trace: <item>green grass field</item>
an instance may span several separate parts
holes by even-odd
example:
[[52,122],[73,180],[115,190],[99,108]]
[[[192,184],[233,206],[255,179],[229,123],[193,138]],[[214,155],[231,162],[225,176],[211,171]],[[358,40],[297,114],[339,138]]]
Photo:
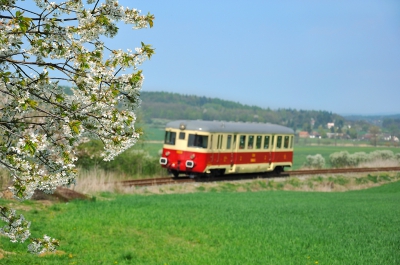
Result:
[[[0,248],[13,253],[0,260],[0,264],[331,264],[400,264],[400,258],[400,182],[394,182],[383,186],[359,191],[325,193],[319,192],[270,191],[258,192],[200,192],[188,194],[156,195],[151,196],[102,194],[102,200],[92,201],[77,201],[49,206],[44,206],[32,201],[20,204],[12,203],[33,222],[31,227],[33,236],[41,237],[45,233],[62,241],[58,254],[39,257],[26,254],[26,244],[11,244],[5,237],[0,237]],[[2,205],[11,201],[0,201]]]

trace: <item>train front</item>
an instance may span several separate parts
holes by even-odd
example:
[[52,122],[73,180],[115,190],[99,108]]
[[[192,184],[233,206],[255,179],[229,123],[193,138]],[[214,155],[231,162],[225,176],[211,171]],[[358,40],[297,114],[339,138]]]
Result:
[[166,125],[164,143],[162,153],[159,161],[162,167],[166,168],[170,174],[177,178],[181,174],[183,174],[195,177],[204,173],[207,163],[207,151],[209,134],[205,132],[201,132],[187,128],[187,123],[179,121],[171,122]]

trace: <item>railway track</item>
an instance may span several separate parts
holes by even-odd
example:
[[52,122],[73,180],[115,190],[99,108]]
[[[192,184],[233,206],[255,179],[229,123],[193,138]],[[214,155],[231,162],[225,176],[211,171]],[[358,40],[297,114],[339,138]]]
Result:
[[327,174],[331,174],[350,173],[354,173],[375,172],[396,171],[400,171],[400,167],[377,167],[373,168],[369,167],[370,168],[351,168],[331,169],[310,170],[305,170],[289,171],[284,173],[289,173],[290,176],[302,175],[306,175]]
[[174,178],[170,177],[166,177],[164,178],[158,178],[142,179],[130,180],[120,181],[119,183],[123,185],[124,186],[147,186],[158,185],[175,184],[189,182],[195,182],[195,180],[188,177]]
[[287,171],[280,174],[274,174],[274,172],[245,174],[225,175],[218,177],[206,177],[194,179],[187,177],[183,177],[175,178],[171,177],[159,178],[141,179],[131,180],[127,180],[118,182],[124,186],[149,186],[158,185],[177,184],[199,182],[229,181],[250,179],[263,178],[284,177],[306,175],[336,174],[353,173],[379,172],[400,171],[400,167],[377,167],[375,168],[353,168],[331,169],[309,170],[305,170]]

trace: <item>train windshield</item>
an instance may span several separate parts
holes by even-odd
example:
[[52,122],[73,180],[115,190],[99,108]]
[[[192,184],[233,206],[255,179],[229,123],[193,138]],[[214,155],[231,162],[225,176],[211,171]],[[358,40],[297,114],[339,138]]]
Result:
[[165,134],[165,139],[164,144],[175,145],[176,133],[177,132],[166,131]]
[[208,138],[208,136],[199,135],[195,134],[189,134],[188,145],[188,147],[192,147],[207,148]]

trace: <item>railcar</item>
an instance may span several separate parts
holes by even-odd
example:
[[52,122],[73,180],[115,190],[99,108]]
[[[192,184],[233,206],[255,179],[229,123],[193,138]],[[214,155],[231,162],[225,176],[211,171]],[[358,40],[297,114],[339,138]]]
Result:
[[160,165],[165,168],[175,177],[183,174],[193,177],[208,175],[214,176],[226,174],[250,173],[274,171],[279,173],[283,171],[285,167],[292,167],[293,159],[293,149],[294,131],[290,128],[279,125],[267,123],[230,122],[222,121],[185,120],[176,120],[166,124],[165,131],[165,137],[161,156],[159,160]]

